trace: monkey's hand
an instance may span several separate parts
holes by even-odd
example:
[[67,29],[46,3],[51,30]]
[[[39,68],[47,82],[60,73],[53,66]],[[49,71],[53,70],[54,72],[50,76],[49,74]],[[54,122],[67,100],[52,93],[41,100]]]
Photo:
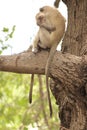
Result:
[[38,51],[38,48],[32,48],[32,52],[35,53],[39,52]]
[[46,27],[42,25],[42,27],[44,27],[47,31],[51,33],[51,32],[56,31],[56,27],[53,27],[49,28],[51,27]]

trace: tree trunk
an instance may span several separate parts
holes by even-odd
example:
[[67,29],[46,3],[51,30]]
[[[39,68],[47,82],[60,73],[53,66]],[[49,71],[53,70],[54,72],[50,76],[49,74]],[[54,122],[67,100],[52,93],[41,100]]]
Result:
[[[62,46],[62,52],[65,53],[70,53],[79,56],[83,55],[82,56],[82,68],[76,67],[76,71],[78,71],[78,73],[80,69],[79,78],[79,83],[77,83],[78,81],[76,74],[77,73],[73,70],[75,65],[74,63],[72,66],[69,66],[69,64],[63,65],[63,69],[59,70],[59,73],[61,73],[60,77],[56,80],[53,75],[53,80],[51,80],[51,90],[55,97],[60,110],[59,116],[61,121],[61,130],[68,130],[66,129],[73,130],[87,130],[87,89],[87,64],[85,61],[85,56],[83,56],[87,54],[87,0],[61,0],[67,5],[68,11],[68,25],[67,29]],[[70,68],[73,72],[72,74],[69,70],[70,70]],[[68,66],[68,69],[64,69],[67,68]],[[80,81],[83,80],[83,82]],[[57,66],[56,68],[58,69]],[[73,61],[73,58],[72,59]],[[78,65],[79,67],[79,64]],[[62,66],[61,67],[62,69]],[[67,76],[68,75],[70,76]],[[61,79],[63,80],[60,80]]]
[[64,40],[63,44],[62,45],[62,51],[65,52],[66,52],[80,56],[78,55],[82,55],[87,53],[87,48],[86,50],[87,46],[87,0],[62,0],[66,3],[68,10],[68,25]]

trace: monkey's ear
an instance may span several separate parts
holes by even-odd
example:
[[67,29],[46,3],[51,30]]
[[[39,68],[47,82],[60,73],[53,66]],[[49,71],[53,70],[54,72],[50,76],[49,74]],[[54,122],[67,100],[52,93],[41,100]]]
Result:
[[44,10],[43,6],[42,8],[39,9],[41,13],[42,12],[44,11]]

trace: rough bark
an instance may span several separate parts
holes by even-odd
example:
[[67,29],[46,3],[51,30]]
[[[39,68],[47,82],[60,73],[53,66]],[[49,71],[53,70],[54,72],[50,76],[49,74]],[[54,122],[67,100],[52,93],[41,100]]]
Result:
[[78,55],[87,54],[87,48],[86,50],[87,46],[87,0],[63,0],[67,6],[68,10],[68,24],[67,31],[64,38],[64,41],[62,45],[62,51],[64,52],[68,52],[72,54]]
[[[59,70],[59,66],[55,67],[57,68],[55,69],[60,71],[54,71],[58,73],[56,73],[56,75],[55,79],[53,74],[53,80],[51,80],[51,89],[55,97],[60,110],[59,116],[61,121],[61,128],[59,129],[64,130],[68,129],[71,130],[87,130],[87,87],[87,75],[86,60],[86,56],[83,56],[87,54],[87,0],[61,0],[67,5],[68,11],[68,25],[67,29],[62,46],[62,52],[69,53],[79,56],[83,55],[82,58],[81,57],[77,57],[83,59],[76,66],[76,60],[73,65],[72,63],[74,57],[71,57],[72,61],[69,58],[70,62],[71,63],[65,64],[64,61],[60,69]],[[61,74],[59,77],[57,74],[59,73]],[[68,61],[65,56],[66,62]],[[58,79],[57,80],[57,75],[58,77]],[[63,65],[63,70],[62,68]],[[72,73],[71,71],[72,69]],[[79,77],[79,81],[78,79]]]
[[[52,76],[54,80],[51,80],[51,89],[56,99],[57,103],[59,106],[60,111],[59,116],[61,120],[61,130],[67,130],[65,129],[74,130],[87,130],[87,67],[86,58],[85,56],[81,57],[78,57],[67,54],[65,54],[63,59],[62,55],[60,56],[57,61],[58,63],[53,66],[51,72],[53,74]],[[62,60],[59,60],[60,59]]]
[[[31,52],[31,49],[30,51],[26,51],[22,53],[17,54],[9,56],[0,56],[0,71],[5,71],[18,73],[22,73],[35,74],[44,74],[45,72],[44,68],[45,68],[47,57],[48,59],[48,52],[46,51],[45,50],[46,54],[47,55],[43,55],[43,51],[39,53],[35,54]],[[45,60],[42,60],[43,59]]]
[[[45,74],[45,68],[49,53],[48,51],[44,51],[44,50],[41,51],[36,54],[32,53],[31,50],[30,51],[26,51],[18,54],[4,56],[0,56],[0,71],[5,71],[19,73],[38,74]],[[57,75],[62,74],[60,72],[62,66],[63,69],[64,65],[64,61],[67,64],[71,64],[68,62],[71,62],[73,68],[74,63],[77,67],[77,64],[82,64],[80,63],[81,61],[81,57],[76,56],[68,54],[63,54],[60,52],[56,51],[52,64],[50,68],[50,74],[51,72],[50,76],[56,78],[57,78]],[[61,79],[62,77],[64,75],[61,75]],[[67,70],[68,72],[68,68],[67,66]],[[57,71],[55,71],[56,69]],[[43,59],[45,60],[42,60]],[[58,74],[57,73],[58,71]],[[67,74],[68,76],[68,73]]]
[[60,0],[55,0],[54,5],[56,8],[60,5],[59,4]]

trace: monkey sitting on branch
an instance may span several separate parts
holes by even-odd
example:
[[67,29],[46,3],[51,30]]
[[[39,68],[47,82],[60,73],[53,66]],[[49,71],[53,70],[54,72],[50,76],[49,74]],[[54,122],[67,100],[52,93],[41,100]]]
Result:
[[[33,42],[32,52],[35,53],[37,53],[39,50],[39,48],[46,49],[50,49],[49,56],[47,61],[45,70],[46,78],[46,85],[48,97],[49,105],[50,112],[50,116],[52,116],[52,108],[50,96],[48,81],[49,73],[50,70],[49,70],[51,62],[52,62],[54,54],[56,51],[57,46],[61,40],[64,34],[65,30],[65,19],[57,9],[49,6],[45,6],[41,8],[40,7],[39,13],[36,14],[36,22],[39,27],[39,29]],[[30,88],[29,102],[31,103],[32,96],[33,80],[34,74],[32,74],[32,82]]]

